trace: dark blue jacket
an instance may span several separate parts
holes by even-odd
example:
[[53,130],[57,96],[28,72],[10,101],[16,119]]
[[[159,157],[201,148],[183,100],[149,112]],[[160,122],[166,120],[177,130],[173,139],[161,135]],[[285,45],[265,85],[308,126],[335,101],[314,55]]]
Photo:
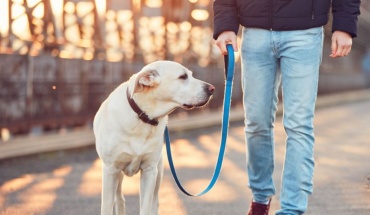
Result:
[[214,15],[214,39],[217,39],[218,35],[224,31],[231,31],[238,32],[239,25],[250,27],[268,29],[279,31],[290,30],[299,30],[322,26],[328,22],[329,16],[330,3],[332,2],[333,23],[332,27],[332,31],[340,30],[348,33],[355,37],[357,33],[357,18],[360,13],[360,0],[215,0],[213,5]]

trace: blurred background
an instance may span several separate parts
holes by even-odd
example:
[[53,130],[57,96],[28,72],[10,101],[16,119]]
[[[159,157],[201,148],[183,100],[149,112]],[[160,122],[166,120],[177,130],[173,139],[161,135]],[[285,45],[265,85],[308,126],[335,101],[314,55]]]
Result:
[[[223,59],[212,38],[212,0],[0,0],[0,118],[1,138],[3,142],[13,135],[44,132],[89,125],[100,104],[115,87],[126,80],[146,64],[158,60],[164,59],[177,61],[194,71],[194,76],[216,85],[216,93],[211,103],[201,111],[191,112],[177,111],[172,115],[186,118],[188,115],[218,110],[222,107],[224,81],[223,68]],[[350,56],[342,59],[330,59],[330,23],[325,28],[326,39],[318,93],[323,94],[369,87],[370,59],[370,0],[363,0],[359,22],[359,31]],[[241,106],[240,73],[239,57],[237,52],[237,68],[235,78],[233,96],[233,106]]]
[[[19,214],[45,214],[56,215],[97,214],[100,209],[101,179],[101,162],[95,150],[91,122],[101,103],[115,87],[140,70],[145,64],[162,59],[177,61],[192,70],[195,77],[211,83],[216,87],[215,95],[205,109],[191,111],[178,110],[171,114],[169,124],[172,140],[172,152],[180,179],[191,193],[198,192],[207,185],[212,175],[219,149],[221,113],[224,89],[224,70],[223,59],[212,38],[212,0],[0,0],[0,215]],[[315,188],[307,215],[350,215],[370,215],[370,146],[369,142],[370,118],[370,0],[362,0],[358,37],[354,39],[352,53],[343,59],[330,59],[330,53],[331,21],[325,28],[325,44],[320,74],[318,99],[315,123],[316,136],[315,157]],[[252,196],[247,187],[245,136],[243,118],[239,53],[236,53],[236,64],[228,140],[222,173],[214,189],[204,197],[190,198],[181,193],[172,179],[168,164],[164,162],[164,177],[160,192],[160,214],[182,215],[203,214],[211,215],[246,214]],[[274,178],[277,186],[277,194],[271,205],[272,211],[279,208],[279,182],[283,166],[286,137],[282,122],[280,105],[275,130],[276,153]],[[125,177],[123,188],[125,194],[128,214],[139,214],[139,188],[140,174],[130,178]]]

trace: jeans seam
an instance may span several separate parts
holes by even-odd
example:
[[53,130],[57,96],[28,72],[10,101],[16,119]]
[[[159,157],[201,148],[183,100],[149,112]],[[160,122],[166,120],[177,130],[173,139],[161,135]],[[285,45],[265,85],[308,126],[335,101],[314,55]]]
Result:
[[[270,94],[274,97],[271,99],[270,108],[270,122],[269,133],[271,142],[270,143],[271,155],[270,159],[272,160],[271,166],[271,170],[270,174],[273,175],[275,165],[274,156],[275,151],[274,150],[274,142],[273,137],[274,139],[273,132],[274,127],[273,125],[275,121],[275,115],[276,111],[275,109],[278,101],[276,99],[276,104],[274,104],[274,102],[276,98],[277,95],[276,94],[275,88],[277,87],[278,88],[280,86],[275,86],[276,84],[278,74],[277,73],[277,69],[276,67],[275,74],[273,81],[272,89],[272,94]],[[273,194],[274,196],[275,194],[275,189],[274,187]]]

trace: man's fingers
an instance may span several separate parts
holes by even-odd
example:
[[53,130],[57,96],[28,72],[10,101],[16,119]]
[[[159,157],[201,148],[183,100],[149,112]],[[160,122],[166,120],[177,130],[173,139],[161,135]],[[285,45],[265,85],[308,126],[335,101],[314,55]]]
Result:
[[222,54],[223,55],[227,55],[227,51],[225,42],[222,40],[218,40],[217,39],[216,44],[219,48]]
[[349,55],[350,51],[351,53],[351,47],[352,47],[351,45],[348,49],[347,47],[347,53],[346,51],[345,56]]
[[231,44],[233,48],[233,49],[236,53],[238,51],[236,37],[233,37],[233,39],[232,37],[230,41],[227,41],[227,44]]
[[226,51],[227,53],[227,49],[226,46],[230,44],[231,45],[232,45],[234,53],[235,52],[237,52],[238,51],[237,46],[237,45],[236,41],[226,41],[225,46]]
[[336,38],[333,37],[332,39],[331,46],[331,55],[329,56],[333,57],[336,57],[337,49],[337,42]]
[[352,37],[347,33],[339,31],[335,31],[333,34],[332,39],[331,49],[332,51],[330,55],[330,57],[334,57],[333,58],[346,56],[350,53],[352,45]]
[[343,47],[342,56],[346,56],[350,53],[352,45],[351,41],[347,41],[341,46]]
[[232,44],[234,52],[237,52],[238,51],[237,42],[235,41],[234,40]]
[[218,46],[220,50],[223,55],[227,55],[227,50],[226,45],[228,44],[232,44],[234,51],[237,51],[237,39],[235,33],[236,32],[230,31],[226,31],[222,33],[218,36],[218,37],[216,41],[216,45]]
[[329,56],[334,57],[342,57],[346,56],[350,53],[351,49],[351,45],[347,44],[338,44],[337,47],[337,49],[332,49],[332,54]]
[[338,46],[338,48],[335,54],[335,56],[342,57],[344,52],[344,50],[342,46]]

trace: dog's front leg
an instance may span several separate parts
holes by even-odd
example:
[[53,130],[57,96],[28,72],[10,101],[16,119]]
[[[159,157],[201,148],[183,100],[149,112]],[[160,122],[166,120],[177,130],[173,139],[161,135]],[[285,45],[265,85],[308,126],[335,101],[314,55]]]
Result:
[[151,165],[149,166],[144,168],[143,167],[141,171],[140,188],[140,215],[151,215],[153,196],[155,188],[157,176],[158,174],[158,170],[156,166]]
[[158,197],[159,189],[162,181],[163,175],[163,156],[161,156],[157,166],[158,174],[157,173],[155,188],[153,196],[152,207],[151,215],[158,215],[159,200]]
[[125,199],[122,192],[122,181],[124,176],[122,172],[119,173],[119,178],[118,185],[116,191],[116,195],[115,210],[115,214],[118,215],[125,215]]
[[113,167],[107,166],[103,163],[103,175],[102,182],[103,186],[102,187],[102,200],[101,211],[101,215],[113,215],[114,202],[117,189],[120,178],[119,174],[121,174],[118,170]]

